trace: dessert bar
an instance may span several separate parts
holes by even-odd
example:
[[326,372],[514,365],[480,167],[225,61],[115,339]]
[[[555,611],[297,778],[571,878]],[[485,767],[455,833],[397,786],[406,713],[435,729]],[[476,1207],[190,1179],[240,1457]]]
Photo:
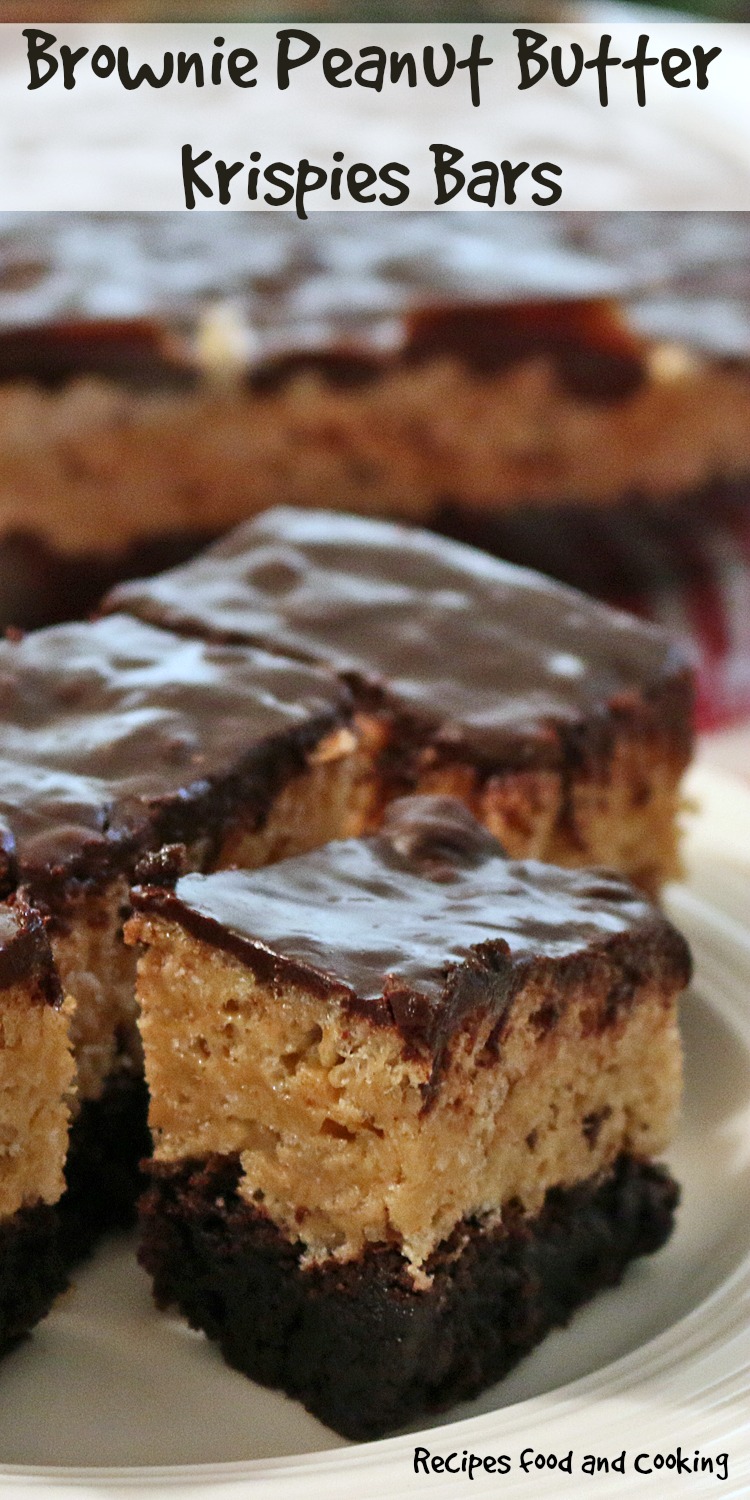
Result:
[[515,857],[533,857],[564,865],[605,864],[621,870],[653,894],[675,870],[679,782],[691,754],[692,678],[688,665],[665,633],[534,574],[416,528],[331,512],[276,508],[247,523],[182,568],[116,588],[103,605],[205,640],[249,642],[333,667],[355,692],[361,737],[360,778],[349,831],[372,831],[392,796],[415,792],[458,795]]
[[42,920],[21,895],[0,906],[0,1352],[5,1352],[34,1326],[67,1283],[66,1261],[59,1233],[56,1206],[65,1186],[64,1169],[68,1147],[69,1107],[74,1071],[69,1034],[69,1007],[65,1005]]
[[[226,337],[226,369],[222,375],[220,335],[206,368],[167,357],[158,324],[83,328],[79,325],[0,334],[0,442],[4,479],[0,489],[0,533],[33,532],[68,558],[94,550],[110,555],[156,534],[216,534],[270,504],[327,505],[434,526],[466,526],[473,534],[508,513],[536,511],[538,520],[561,505],[595,509],[637,499],[657,507],[720,482],[746,479],[750,470],[750,380],[745,364],[675,343],[649,341],[635,333],[616,303],[596,298],[474,302],[427,287],[404,308],[405,287],[393,287],[394,303],[381,331],[360,314],[343,334],[329,317],[315,320],[313,332],[283,326],[244,371],[232,350],[243,330]],[[336,301],[336,279],[329,271],[328,297]]]
[[144,945],[137,979],[155,1151],[142,1211],[142,1258],[161,1304],[176,1302],[191,1323],[218,1341],[229,1362],[264,1383],[281,1387],[345,1436],[372,1437],[475,1392],[495,1379],[596,1289],[617,1281],[631,1257],[657,1249],[670,1232],[677,1193],[669,1175],[652,1161],[670,1140],[679,1101],[681,1066],[675,1003],[689,976],[689,956],[682,936],[629,883],[602,870],[565,871],[533,862],[508,862],[496,840],[454,799],[415,797],[393,804],[379,836],[341,841],[262,871],[227,871],[136,888],[126,940]]
[[77,1067],[77,1117],[73,1127],[69,1165],[68,1232],[83,1245],[100,1224],[132,1210],[135,1165],[147,1148],[142,1067],[135,1025],[134,961],[121,936],[136,866],[142,857],[175,838],[186,845],[188,867],[208,868],[237,859],[252,866],[333,838],[343,830],[350,800],[354,741],[348,691],[329,674],[276,654],[179,638],[125,616],[60,626],[0,643],[0,890],[7,894],[21,886],[44,917],[63,988],[76,1002],[72,1028]]

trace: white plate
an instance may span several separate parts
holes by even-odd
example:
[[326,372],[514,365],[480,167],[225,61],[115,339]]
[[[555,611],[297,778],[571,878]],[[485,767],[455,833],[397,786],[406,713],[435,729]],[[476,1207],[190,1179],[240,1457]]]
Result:
[[[555,1333],[501,1385],[422,1432],[367,1445],[348,1446],[283,1396],[263,1390],[225,1368],[213,1347],[172,1318],[157,1315],[129,1244],[115,1241],[78,1277],[78,1283],[29,1342],[4,1362],[0,1411],[0,1490],[4,1496],[32,1490],[47,1500],[109,1500],[136,1492],[140,1500],[188,1491],[194,1500],[297,1500],[412,1496],[525,1495],[659,1496],[750,1496],[750,903],[750,793],[724,776],[698,769],[689,788],[700,807],[688,831],[689,881],[669,892],[670,909],[693,943],[698,977],[683,1011],[689,1081],[683,1125],[669,1160],[685,1191],[677,1232],[662,1253],[631,1268],[622,1287],[604,1294],[577,1315],[570,1328]],[[513,1470],[505,1476],[414,1475],[415,1443],[438,1453],[509,1454]],[[729,1453],[729,1477],[633,1473],[637,1453],[669,1454],[680,1444],[685,1455]],[[517,1459],[526,1448],[563,1455],[573,1448],[576,1477],[520,1470]],[[585,1453],[614,1457],[626,1449],[626,1474],[583,1478],[578,1468]]]

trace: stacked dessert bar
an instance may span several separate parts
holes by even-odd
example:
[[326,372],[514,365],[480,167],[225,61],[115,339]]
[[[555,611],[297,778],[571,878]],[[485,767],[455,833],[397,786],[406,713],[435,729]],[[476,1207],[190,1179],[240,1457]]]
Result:
[[387,801],[408,791],[459,795],[514,856],[532,856],[561,864],[608,864],[654,893],[676,869],[676,819],[680,783],[691,749],[691,672],[664,633],[544,579],[423,531],[357,517],[279,508],[237,530],[191,563],[150,580],[122,585],[104,602],[104,610],[125,610],[156,625],[208,640],[251,643],[331,666],[354,693],[358,713],[360,773],[350,829],[355,832],[377,828]]
[[[289,275],[300,308],[323,301],[313,331],[292,323],[279,343],[260,340],[246,367],[238,365],[233,337],[203,339],[201,356],[181,348],[157,322],[66,324],[0,334],[0,606],[8,624],[36,625],[82,612],[113,577],[165,566],[270,504],[331,505],[424,525],[605,594],[619,585],[607,558],[632,520],[633,507],[666,525],[705,506],[743,504],[750,467],[750,382],[746,361],[638,335],[617,303],[596,296],[523,302],[450,300],[436,284],[389,283],[397,314],[373,324],[339,327],[332,312],[341,270],[292,264]],[[591,550],[573,541],[605,516],[601,544]]]
[[0,249],[6,268],[0,295],[0,624],[31,628],[88,613],[115,580],[167,568],[269,504],[323,505],[422,524],[678,628],[699,647],[698,721],[708,729],[750,710],[742,656],[742,601],[736,584],[750,554],[750,379],[746,236],[736,215],[652,215],[632,223],[619,216],[500,217],[456,214],[440,216],[318,216],[303,226],[271,214],[241,229],[230,215],[206,229],[172,215],[120,216],[110,224],[62,215],[43,227],[8,215],[0,225]]
[[[662,633],[543,579],[422,531],[334,513],[279,510],[263,516],[181,570],[110,594],[97,621],[52,627],[0,645],[0,800],[5,908],[48,943],[68,1006],[77,1080],[58,1256],[69,1259],[132,1205],[138,1156],[146,1154],[141,1047],[145,1052],[156,1151],[144,1212],[144,1253],[161,1300],[175,1300],[245,1370],[295,1393],[343,1433],[369,1436],[484,1385],[637,1254],[658,1247],[670,1229],[677,1191],[651,1159],[668,1140],[680,1087],[675,1001],[689,974],[685,944],[646,899],[675,869],[679,779],[690,755],[691,671]],[[60,1145],[64,1142],[70,1067],[66,1011],[51,980],[45,1021],[58,1046],[50,1087]],[[20,1190],[22,1208],[60,1196],[61,1151],[47,1181]],[[146,945],[135,999],[136,945]],[[345,1379],[336,1370],[342,1339],[347,1350]]]
[[624,881],[600,871],[569,872],[532,862],[509,863],[499,845],[456,800],[420,797],[394,803],[379,837],[344,841],[260,872],[233,871],[179,879],[174,890],[139,888],[127,939],[147,946],[138,974],[155,1151],[144,1208],[142,1262],[152,1273],[159,1302],[176,1302],[194,1325],[218,1340],[230,1364],[303,1400],[321,1419],[349,1437],[370,1438],[479,1391],[596,1290],[617,1281],[630,1258],[659,1248],[671,1229],[677,1193],[671,1178],[651,1161],[670,1139],[681,1085],[676,1000],[690,973],[686,945],[669,923]]

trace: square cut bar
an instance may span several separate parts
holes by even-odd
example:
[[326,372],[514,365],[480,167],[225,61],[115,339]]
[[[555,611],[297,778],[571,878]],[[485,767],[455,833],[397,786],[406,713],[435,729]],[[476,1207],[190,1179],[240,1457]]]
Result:
[[161,1304],[176,1302],[192,1324],[218,1340],[229,1361],[253,1377],[286,1390],[344,1435],[369,1438],[488,1385],[600,1286],[614,1283],[633,1256],[659,1248],[670,1231],[677,1189],[652,1159],[670,1140],[679,1101],[682,1066],[675,1003],[690,974],[689,954],[682,936],[629,883],[606,871],[566,871],[535,862],[507,862],[497,841],[454,799],[415,797],[394,804],[380,836],[339,842],[261,872],[229,871],[136,890],[127,941],[145,945],[137,979],[154,1143],[151,1184],[142,1203],[143,1257]]
[[0,890],[23,886],[45,917],[63,988],[77,1002],[73,1024],[79,1110],[72,1132],[67,1217],[84,1238],[99,1216],[133,1206],[135,1162],[148,1151],[140,1049],[135,1024],[134,957],[122,941],[122,923],[128,913],[129,891],[139,859],[175,839],[187,845],[188,868],[208,869],[239,858],[250,867],[341,834],[349,804],[354,740],[348,691],[331,674],[250,648],[186,640],[123,616],[100,621],[60,626],[0,644]]
[[184,567],[116,589],[103,608],[127,610],[149,621],[208,639],[251,642],[331,665],[355,692],[362,738],[359,785],[349,831],[356,833],[375,830],[391,797],[415,792],[459,796],[513,856],[569,865],[602,864],[617,868],[653,894],[676,869],[676,824],[680,778],[691,753],[692,673],[666,633],[535,574],[423,531],[334,513],[275,509],[252,521]]
[[64,1170],[68,1145],[70,1091],[73,1085],[74,1067],[69,1034],[69,1006],[64,1006],[62,993],[41,916],[20,896],[0,906],[0,1354],[24,1336],[47,1311],[67,1281],[56,1206],[65,1187]]

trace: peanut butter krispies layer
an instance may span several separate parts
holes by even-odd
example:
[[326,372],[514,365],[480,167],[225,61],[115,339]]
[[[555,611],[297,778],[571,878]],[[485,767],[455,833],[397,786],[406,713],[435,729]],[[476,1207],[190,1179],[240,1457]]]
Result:
[[10,1219],[18,1210],[38,1203],[55,1204],[63,1191],[74,1068],[70,1039],[71,1005],[65,1003],[42,920],[23,898],[0,904],[0,1220]]
[[[0,384],[0,443],[5,481],[0,497],[0,527],[31,529],[66,552],[118,547],[157,532],[215,534],[272,504],[329,506],[333,495],[359,513],[433,524],[446,498],[474,515],[504,513],[520,506],[606,506],[634,494],[657,505],[717,480],[748,474],[750,383],[745,365],[672,344],[646,344],[627,330],[615,307],[582,299],[578,303],[454,305],[415,321],[401,349],[387,354],[348,347],[299,350],[256,369],[246,381],[236,369],[185,389],[184,374],[171,390],[163,372],[138,390],[129,379],[108,378],[71,328],[66,378],[45,389],[45,350],[37,356],[34,383],[26,370]],[[127,330],[114,326],[110,343],[127,342]],[[139,364],[147,372],[149,351],[144,349]],[[17,339],[16,369],[24,353]]]

